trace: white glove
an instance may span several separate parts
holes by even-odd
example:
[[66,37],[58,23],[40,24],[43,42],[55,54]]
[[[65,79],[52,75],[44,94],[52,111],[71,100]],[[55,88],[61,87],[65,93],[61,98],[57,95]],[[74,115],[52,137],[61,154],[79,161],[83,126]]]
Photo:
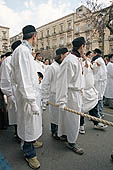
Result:
[[64,109],[66,106],[66,104],[60,104],[59,107],[60,110],[61,108],[61,111],[64,111]]
[[34,115],[39,115],[40,111],[40,109],[37,105],[36,102],[34,102],[30,104],[31,106],[31,113],[32,111]]
[[48,103],[47,99],[42,99],[41,102],[41,107],[43,111],[45,111],[48,104]]
[[8,101],[9,109],[12,109],[13,105],[15,107],[15,111],[17,111],[16,103],[15,99],[16,98],[12,95],[8,97]]

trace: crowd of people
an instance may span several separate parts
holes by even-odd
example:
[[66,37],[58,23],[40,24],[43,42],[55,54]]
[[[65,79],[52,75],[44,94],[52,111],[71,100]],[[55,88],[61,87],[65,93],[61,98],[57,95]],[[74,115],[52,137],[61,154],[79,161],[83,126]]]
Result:
[[[18,40],[11,45],[12,52],[9,52],[4,55],[1,55],[0,62],[0,123],[1,129],[7,128],[8,124],[14,126],[15,130],[14,136],[21,141],[21,148],[23,151],[25,159],[30,167],[37,170],[40,166],[40,163],[37,157],[35,148],[43,147],[43,143],[38,140],[42,134],[42,111],[46,110],[49,106],[48,114],[51,130],[51,134],[54,139],[64,141],[65,145],[74,152],[80,155],[84,154],[84,150],[77,144],[77,140],[79,133],[83,134],[85,133],[84,118],[67,111],[64,108],[68,107],[77,111],[87,113],[98,118],[104,118],[103,109],[103,103],[113,109],[113,53],[107,56],[103,59],[101,50],[97,48],[92,51],[86,52],[86,43],[84,37],[75,38],[72,42],[72,50],[68,51],[66,47],[57,49],[55,53],[54,59],[52,63],[48,57],[43,61],[40,53],[35,53],[33,50],[36,40],[36,31],[35,27],[31,25],[27,25],[22,29],[23,37],[23,41]],[[104,130],[108,126],[93,120],[94,128]],[[48,106],[48,101],[58,105],[58,108],[51,105]],[[113,154],[111,154],[112,160],[113,158]]]

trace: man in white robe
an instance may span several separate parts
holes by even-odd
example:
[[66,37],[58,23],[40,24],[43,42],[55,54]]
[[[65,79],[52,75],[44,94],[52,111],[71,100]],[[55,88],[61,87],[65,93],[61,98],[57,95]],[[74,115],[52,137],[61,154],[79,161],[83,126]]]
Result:
[[56,91],[56,100],[57,104],[59,104],[60,111],[58,123],[58,136],[66,135],[67,137],[67,142],[66,146],[73,151],[81,155],[84,153],[83,149],[78,146],[76,142],[78,137],[80,125],[80,116],[72,113],[70,112],[64,111],[64,109],[66,106],[73,109],[77,111],[81,111],[82,106],[82,102],[83,82],[83,77],[82,60],[81,56],[83,56],[85,52],[85,41],[84,37],[79,37],[75,39],[74,39],[72,43],[73,44],[73,48],[71,53],[64,59],[60,66],[60,70],[57,78]]
[[[7,99],[1,90],[0,88],[0,129],[7,129],[8,125],[8,120],[7,109],[6,105],[7,107],[7,100],[5,99]],[[2,63],[6,57],[6,54],[2,55],[0,57],[0,84],[1,82],[1,67]]]
[[[68,52],[67,48],[60,48],[56,50],[56,54],[55,61],[47,68],[45,73],[44,75],[44,79],[42,81],[42,105],[46,104],[49,101],[56,104],[56,84],[57,76],[59,72],[60,65],[64,58],[67,56]],[[55,107],[51,105],[49,105],[49,118],[51,125],[51,131],[52,135],[55,139],[59,139],[58,134],[57,135],[58,131],[58,122],[59,108]],[[43,109],[43,106],[42,107]]]
[[[83,100],[82,108],[82,112],[86,113],[97,105],[98,101],[98,93],[94,86],[94,73],[95,69],[94,71],[93,67],[91,63],[92,57],[91,53],[92,54],[91,50],[90,52],[89,50],[86,54],[86,56],[84,56],[83,68],[84,80],[84,85],[85,83],[84,87]],[[80,131],[78,131],[82,134],[86,133],[85,132],[84,127],[84,117],[81,117],[80,122]]]
[[103,97],[105,92],[107,80],[107,71],[105,63],[102,57],[101,56],[102,53],[101,50],[96,48],[93,52],[93,57],[92,62],[94,62],[95,64],[95,62],[99,64],[100,66],[99,65],[97,73],[94,75],[94,83],[95,87],[98,92],[98,114],[101,115],[99,116],[103,118],[104,117],[103,112]]
[[[93,60],[92,58],[93,67],[94,71],[96,66],[97,70],[94,75],[94,85],[96,89],[98,92],[98,102],[96,106],[92,109],[89,112],[90,115],[93,116],[100,118],[102,118],[104,116],[102,112],[103,110],[103,97],[105,90],[106,87],[107,73],[106,67],[104,61],[101,56],[101,51],[99,49],[95,49],[93,53]],[[106,125],[102,123],[96,122],[98,121],[93,121],[94,125],[94,128],[99,129],[103,129],[107,128],[107,125]]]
[[17,128],[18,136],[24,141],[23,150],[25,158],[28,163],[29,166],[34,169],[38,169],[40,166],[40,164],[37,158],[35,149],[33,144],[42,134],[42,118],[40,105],[37,101],[36,91],[37,91],[39,85],[38,82],[37,77],[37,73],[35,68],[34,59],[32,55],[32,48],[35,44],[36,38],[36,31],[35,27],[31,25],[27,25],[22,29],[23,35],[23,41],[21,45],[15,50],[12,56],[11,62],[12,70],[11,76],[12,78],[12,83],[16,84],[17,88],[16,89],[15,94],[17,105]]
[[109,58],[109,63],[107,65],[107,83],[105,93],[104,95],[105,97],[108,101],[108,103],[109,107],[113,109],[113,54],[112,54],[108,56]]
[[40,53],[38,52],[37,51],[35,58],[35,63],[37,71],[37,72],[41,72],[43,75],[44,77],[45,69],[46,67],[42,61],[42,57]]
[[[1,69],[1,81],[0,86],[2,87],[0,87],[2,91],[4,94],[5,95],[7,96],[8,104],[7,108],[8,110],[8,115],[9,125],[14,125],[15,129],[14,137],[17,137],[17,124],[16,115],[17,109],[16,104],[16,100],[14,96],[14,92],[16,87],[13,86],[12,88],[11,79],[11,59],[12,55],[11,55],[9,56],[2,62]],[[19,40],[15,42],[14,42],[11,47],[13,51],[21,44],[21,41]]]

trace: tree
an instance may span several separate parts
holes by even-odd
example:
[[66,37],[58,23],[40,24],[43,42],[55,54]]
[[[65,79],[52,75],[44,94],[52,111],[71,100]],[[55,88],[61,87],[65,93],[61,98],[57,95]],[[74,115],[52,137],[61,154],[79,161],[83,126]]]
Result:
[[98,4],[99,0],[86,0],[87,6],[90,10],[91,11],[90,14],[88,22],[90,22],[90,24],[92,27],[93,28],[92,35],[93,36],[97,35],[98,36],[100,41],[102,43],[102,47],[101,49],[104,56],[104,45],[105,33],[105,29],[107,28],[109,29],[111,34],[113,34],[113,2],[110,3],[112,4],[108,7],[104,8],[102,8],[102,4]]
[[111,34],[113,34],[113,1],[111,7],[110,5],[109,14],[109,19],[107,25],[106,25],[109,30],[110,30]]

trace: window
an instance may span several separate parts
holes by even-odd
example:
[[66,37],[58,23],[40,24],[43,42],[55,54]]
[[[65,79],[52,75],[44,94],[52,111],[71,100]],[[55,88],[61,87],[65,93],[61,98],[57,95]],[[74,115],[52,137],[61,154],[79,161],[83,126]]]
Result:
[[82,10],[82,8],[81,8],[77,11],[81,12]]
[[39,49],[44,50],[44,43],[41,43],[41,48]]
[[50,47],[50,40],[47,41],[46,49],[49,49]]
[[71,22],[69,22],[68,25],[68,30],[72,29],[71,24]]
[[47,42],[49,47],[50,44],[50,41]]
[[57,45],[57,40],[55,39],[53,39],[53,45]]
[[57,43],[57,39],[53,39],[52,43],[54,44],[52,45],[54,49],[55,47],[56,49]]
[[60,44],[63,45],[64,43],[64,38],[61,38],[60,40]]
[[75,28],[75,33],[77,33],[81,30],[80,29],[79,25],[76,25]]
[[60,31],[63,32],[63,24],[60,24]]
[[43,49],[44,45],[42,42],[42,47]]
[[56,28],[54,26],[53,31],[54,35],[56,32]]
[[2,39],[5,40],[7,39],[6,35],[6,31],[2,31]]
[[41,38],[43,38],[43,31],[41,31]]
[[47,31],[47,36],[49,36],[49,28]]
[[86,31],[89,31],[90,29],[90,23],[86,24]]
[[66,43],[71,43],[72,41],[72,37],[70,36],[66,39],[68,39],[68,42]]

